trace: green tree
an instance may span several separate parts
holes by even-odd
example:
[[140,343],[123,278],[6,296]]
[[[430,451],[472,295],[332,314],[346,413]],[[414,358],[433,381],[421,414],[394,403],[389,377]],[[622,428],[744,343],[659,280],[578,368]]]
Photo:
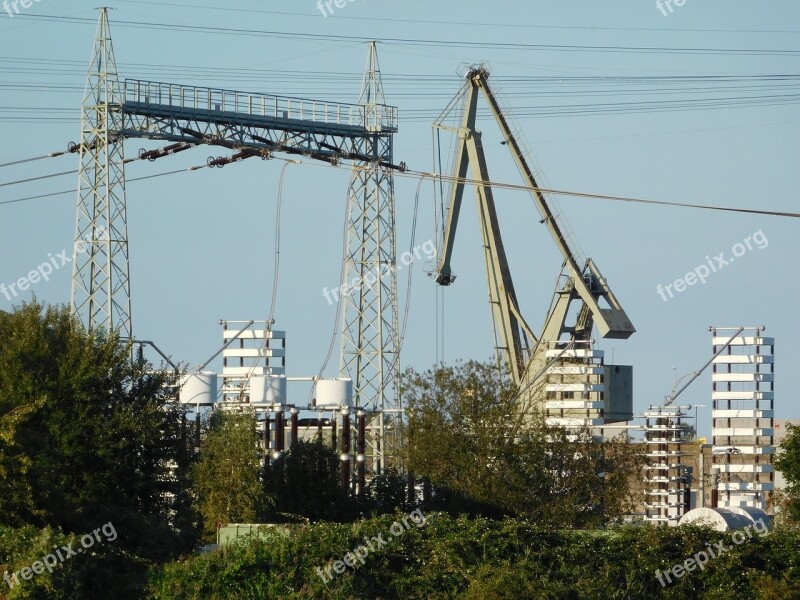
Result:
[[261,460],[257,448],[256,421],[253,413],[238,413],[216,412],[211,416],[205,438],[201,444],[200,455],[192,470],[191,478],[199,512],[202,516],[204,533],[206,541],[214,541],[218,524],[258,522],[263,516],[269,500],[264,491],[261,479]]
[[394,469],[388,469],[387,471],[376,476],[371,479],[368,485],[368,492],[367,499],[374,507],[375,511],[379,514],[392,513],[399,510],[405,510],[411,508],[408,502],[408,484],[405,477]]
[[509,514],[523,516],[555,526],[582,527],[605,523],[623,515],[635,501],[629,483],[635,476],[641,461],[633,447],[621,439],[602,443],[588,431],[571,431],[547,426],[533,407],[522,408],[516,391],[498,371],[495,365],[472,361],[419,374],[411,369],[403,376],[403,395],[408,413],[406,457],[410,468],[418,477],[428,479],[446,501],[445,509],[455,501],[458,510],[470,510],[487,514]]
[[276,498],[273,516],[295,517],[299,516],[313,521],[324,520],[346,520],[352,517],[355,506],[349,497],[348,490],[341,486],[339,472],[340,462],[336,453],[326,445],[318,441],[313,442],[299,441],[286,452],[271,464],[267,471],[265,482],[266,489]]
[[0,476],[3,492],[0,496],[0,522],[10,526],[51,526],[82,535],[111,520],[120,534],[117,544],[146,556],[169,556],[193,543],[190,535],[180,535],[169,526],[174,515],[169,499],[176,486],[168,480],[169,467],[181,456],[180,411],[171,403],[168,376],[150,365],[131,362],[130,346],[121,342],[115,334],[87,333],[66,307],[44,307],[35,300],[0,316],[0,449]]
[[774,468],[782,473],[788,484],[782,504],[782,508],[787,519],[794,523],[800,523],[800,426],[787,424],[787,434],[780,446],[780,450],[774,462]]

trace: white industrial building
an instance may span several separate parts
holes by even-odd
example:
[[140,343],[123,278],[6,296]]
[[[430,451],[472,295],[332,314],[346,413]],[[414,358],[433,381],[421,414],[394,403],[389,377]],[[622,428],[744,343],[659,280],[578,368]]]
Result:
[[[763,337],[763,327],[750,327],[739,333],[723,353],[713,359],[712,392],[712,430],[714,467],[719,470],[718,493],[718,506],[722,508],[739,507],[767,508],[768,496],[774,488],[774,473],[772,463],[774,448],[774,338]],[[714,353],[730,340],[730,328],[712,327]]]

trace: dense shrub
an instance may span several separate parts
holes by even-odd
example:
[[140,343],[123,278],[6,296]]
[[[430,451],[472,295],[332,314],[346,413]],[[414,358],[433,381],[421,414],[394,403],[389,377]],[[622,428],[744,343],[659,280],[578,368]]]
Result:
[[[97,598],[134,599],[143,597],[148,565],[145,561],[122,550],[119,545],[103,539],[102,543],[96,543],[88,549],[83,549],[79,540],[80,536],[68,535],[48,528],[40,530],[33,527],[11,528],[0,526],[0,598],[11,600],[34,599],[65,600]],[[56,558],[54,547],[58,548],[64,560],[52,568],[52,572],[46,569],[40,574],[33,574],[29,580],[23,580],[19,573],[23,568],[29,568],[49,554]],[[60,548],[65,546],[81,552],[71,557]]]
[[[405,515],[399,513],[351,524],[320,523],[296,529],[288,536],[246,541],[221,551],[166,566],[153,573],[150,591],[153,597],[165,599],[200,598],[377,598],[562,599],[735,599],[800,599],[800,533],[783,529],[734,545],[730,535],[695,527],[660,529],[633,526],[603,531],[553,531],[516,519],[497,521],[431,514],[419,529],[413,523],[396,538],[389,529]],[[696,569],[662,588],[655,572],[667,570],[720,540],[731,550],[707,563],[702,571]],[[363,561],[324,582],[319,573],[334,562],[380,532],[388,544],[369,553]]]

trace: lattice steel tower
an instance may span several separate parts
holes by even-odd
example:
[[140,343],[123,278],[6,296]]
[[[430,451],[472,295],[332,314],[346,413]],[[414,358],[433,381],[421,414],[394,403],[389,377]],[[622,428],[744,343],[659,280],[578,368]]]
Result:
[[354,404],[372,414],[369,456],[376,472],[381,472],[388,466],[387,459],[396,448],[401,405],[399,397],[399,357],[396,253],[395,204],[393,171],[382,166],[393,162],[393,136],[382,132],[383,115],[387,110],[375,42],[371,42],[359,104],[365,108],[367,130],[372,134],[359,140],[359,154],[370,159],[356,164],[351,179],[348,203],[348,221],[344,281],[351,288],[342,298],[342,330],[340,364],[340,376],[352,378],[354,386]]
[[124,170],[122,98],[108,22],[107,9],[102,8],[82,108],[82,136],[79,148],[80,164],[71,297],[71,307],[89,329],[119,330],[121,337],[132,337],[127,219]]

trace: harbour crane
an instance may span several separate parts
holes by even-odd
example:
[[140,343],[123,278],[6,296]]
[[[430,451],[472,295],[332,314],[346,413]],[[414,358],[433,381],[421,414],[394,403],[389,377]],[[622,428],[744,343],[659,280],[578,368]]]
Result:
[[[451,264],[465,186],[470,185],[475,187],[497,350],[503,360],[512,381],[521,391],[520,400],[537,401],[543,408],[544,394],[536,391],[534,384],[559,359],[574,366],[559,368],[562,376],[562,389],[569,390],[552,409],[586,414],[587,405],[579,400],[592,393],[592,410],[607,399],[610,381],[605,380],[611,371],[592,363],[592,330],[595,325],[603,338],[627,339],[635,332],[635,328],[594,262],[588,258],[582,265],[568,243],[565,224],[550,208],[521,147],[489,83],[489,72],[483,65],[470,68],[458,98],[466,96],[456,150],[455,174],[445,223],[444,238],[435,280],[441,286],[448,286],[456,280]],[[562,271],[552,304],[541,333],[537,336],[521,314],[500,230],[481,134],[476,128],[479,95],[484,98],[503,136],[503,144],[508,148],[541,216],[541,224],[545,225],[563,258]],[[590,387],[576,381],[587,382],[584,376],[601,374]],[[628,390],[623,395],[631,396],[632,378],[621,386]],[[573,324],[567,324],[572,309],[578,316]],[[597,391],[604,381],[607,389],[605,396]]]

